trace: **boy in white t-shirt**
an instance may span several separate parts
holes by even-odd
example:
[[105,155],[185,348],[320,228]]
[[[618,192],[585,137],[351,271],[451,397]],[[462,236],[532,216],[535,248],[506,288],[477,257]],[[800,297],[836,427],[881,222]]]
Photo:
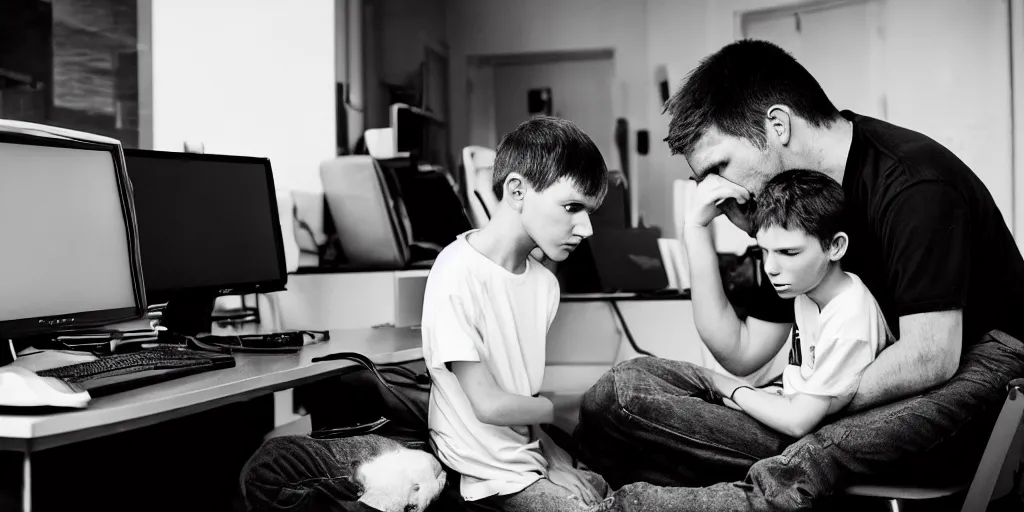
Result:
[[430,438],[439,460],[461,475],[460,490],[465,499],[488,508],[513,511],[566,511],[608,506],[601,501],[610,493],[604,480],[594,473],[574,467],[573,459],[538,427],[553,421],[553,403],[538,394],[545,367],[546,334],[557,311],[560,295],[557,279],[531,253],[559,263],[592,231],[589,215],[600,205],[607,188],[607,168],[595,143],[571,122],[543,115],[525,122],[504,137],[495,152],[493,191],[500,202],[485,227],[462,234],[439,254],[430,272],[425,291],[422,322],[423,353],[432,382],[429,410]]
[[850,241],[840,224],[843,217],[844,200],[841,185],[828,176],[814,171],[796,170],[783,173],[769,181],[759,196],[751,220],[756,239],[763,252],[765,271],[780,297],[794,297],[795,320],[790,361],[782,376],[782,387],[756,389],[728,376],[713,374],[711,380],[726,405],[743,411],[772,429],[794,437],[801,437],[811,431],[827,416],[844,408],[856,393],[863,372],[892,337],[880,308],[870,291],[856,275],[842,271],[840,262]]

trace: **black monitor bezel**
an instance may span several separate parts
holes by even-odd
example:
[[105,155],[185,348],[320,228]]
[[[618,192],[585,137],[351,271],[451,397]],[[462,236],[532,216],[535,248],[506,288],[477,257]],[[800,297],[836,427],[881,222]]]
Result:
[[60,332],[83,330],[143,318],[147,310],[147,306],[141,262],[138,234],[131,183],[128,177],[121,143],[88,141],[37,135],[0,130],[0,142],[16,144],[109,152],[113,160],[123,221],[125,226],[135,307],[75,312],[65,314],[7,320],[0,320],[0,339],[18,339]]
[[274,235],[275,250],[278,261],[278,272],[280,277],[270,280],[242,283],[228,283],[224,285],[191,287],[165,290],[146,290],[147,301],[151,304],[163,304],[180,297],[213,297],[225,295],[237,295],[259,293],[266,293],[285,290],[288,277],[282,230],[272,167],[269,158],[205,153],[190,153],[128,148],[124,150],[125,156],[155,158],[177,161],[193,161],[198,160],[250,164],[262,164],[265,170]]

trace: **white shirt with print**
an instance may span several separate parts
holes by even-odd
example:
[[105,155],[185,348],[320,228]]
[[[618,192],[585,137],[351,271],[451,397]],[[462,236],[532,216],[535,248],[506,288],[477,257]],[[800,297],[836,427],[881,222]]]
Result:
[[798,393],[834,397],[827,413],[834,413],[847,405],[857,391],[863,372],[887,343],[887,329],[883,315],[874,297],[857,275],[846,273],[853,282],[837,295],[820,311],[816,303],[805,295],[798,296],[794,302],[796,326],[799,334],[793,338],[795,344],[799,338],[801,365],[789,364],[783,372],[783,392],[788,395]]

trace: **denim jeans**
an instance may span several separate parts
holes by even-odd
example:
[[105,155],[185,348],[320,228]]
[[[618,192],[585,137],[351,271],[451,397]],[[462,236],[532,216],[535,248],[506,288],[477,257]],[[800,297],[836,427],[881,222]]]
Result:
[[336,439],[317,439],[307,436],[284,436],[267,440],[250,459],[242,470],[241,483],[246,505],[249,510],[370,511],[376,510],[357,502],[359,489],[355,473],[359,465],[386,450],[398,449],[399,442],[381,436],[370,435]]
[[[503,512],[570,512],[574,511],[585,512],[600,507],[588,507],[578,498],[574,496],[566,489],[555,484],[546,478],[541,478],[520,492],[503,496],[494,496],[482,499],[474,503],[473,510]],[[600,475],[588,470],[581,470],[582,476],[598,491],[602,498],[606,497],[610,491],[608,485]]]
[[575,432],[585,463],[616,487],[616,504],[625,510],[696,511],[727,510],[807,510],[824,503],[831,493],[871,476],[893,479],[911,475],[933,484],[972,478],[996,416],[1005,400],[1009,381],[1024,374],[1024,344],[995,330],[964,349],[958,371],[949,381],[920,395],[869,410],[830,417],[820,429],[798,440],[776,433],[741,412],[725,407],[706,381],[705,370],[686,363],[648,357],[627,361],[611,369],[583,396],[578,427]]
[[241,472],[241,487],[247,509],[254,511],[340,511],[363,512],[379,510],[448,510],[459,506],[462,497],[453,496],[454,490],[445,485],[447,479],[442,466],[430,452],[405,447],[419,445],[413,440],[406,442],[374,434],[358,436],[320,439],[305,435],[286,436],[269,439],[253,454]]

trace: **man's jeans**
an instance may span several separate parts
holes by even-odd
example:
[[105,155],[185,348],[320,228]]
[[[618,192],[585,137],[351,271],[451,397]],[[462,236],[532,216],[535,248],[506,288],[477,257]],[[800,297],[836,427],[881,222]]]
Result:
[[303,511],[371,511],[376,510],[358,502],[360,487],[356,481],[355,473],[361,464],[385,451],[398,449],[401,445],[392,439],[374,435],[337,439],[317,439],[307,436],[286,436],[269,439],[250,459],[242,470],[240,481],[247,508],[254,511],[286,510]]
[[912,474],[932,484],[969,479],[974,473],[996,416],[1005,400],[1008,381],[1024,375],[1024,344],[996,330],[963,351],[958,371],[948,382],[923,394],[866,411],[828,418],[818,431],[797,440],[779,434],[741,412],[725,407],[706,379],[704,370],[689,364],[645,356],[616,365],[584,395],[576,433],[586,465],[604,476],[617,491],[615,500],[628,510],[697,511],[722,510],[802,510],[822,503],[822,499],[869,474],[890,479]]

